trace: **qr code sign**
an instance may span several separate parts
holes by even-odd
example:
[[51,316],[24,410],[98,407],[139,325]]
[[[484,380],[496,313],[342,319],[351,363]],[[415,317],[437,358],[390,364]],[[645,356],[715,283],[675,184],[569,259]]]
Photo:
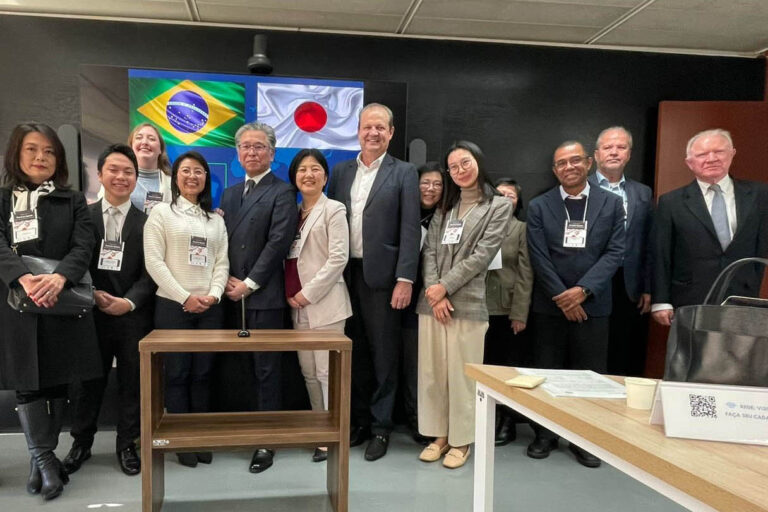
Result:
[[689,398],[691,409],[691,417],[703,417],[716,419],[717,417],[716,401],[714,396],[704,395],[689,394]]

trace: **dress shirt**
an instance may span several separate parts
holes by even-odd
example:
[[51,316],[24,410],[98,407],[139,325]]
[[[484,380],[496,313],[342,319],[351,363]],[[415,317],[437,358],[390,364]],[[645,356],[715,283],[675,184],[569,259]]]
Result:
[[[733,182],[728,174],[715,184],[720,186],[726,206],[727,215],[731,238],[732,240],[737,226],[736,207],[735,194]],[[711,214],[712,205],[715,195],[714,191],[709,189],[711,184],[697,179],[696,181],[700,188],[705,201],[708,212]],[[652,305],[651,312],[674,309],[671,303],[658,303]]]
[[352,184],[350,194],[350,258],[363,258],[363,212],[374,181],[378,171],[387,153],[383,153],[382,155],[372,162],[370,166],[366,166],[362,161],[360,153],[356,159],[358,167],[355,178]]
[[559,188],[560,194],[563,200],[567,198],[575,199],[588,198],[590,190],[590,184],[587,182],[584,189],[577,195],[569,195],[560,184]]
[[[106,238],[106,228],[109,216],[108,209],[114,206],[122,214],[116,219],[118,223],[118,232],[122,234],[123,227],[131,205],[131,198],[118,206],[113,205],[104,198],[102,200],[102,207],[103,223],[105,230],[105,240]],[[130,305],[131,311],[134,311],[136,308],[135,304],[129,299],[123,297]]]
[[600,187],[605,190],[613,193],[621,197],[625,214],[625,230],[626,228],[626,216],[628,212],[628,199],[625,187],[626,181],[625,177],[622,172],[621,178],[618,183],[612,183],[598,170],[595,174]]
[[[251,193],[263,178],[272,170],[267,168],[267,170],[259,174],[252,177],[246,176],[244,183],[244,195],[245,193],[245,189],[247,189],[247,182],[252,180],[253,184],[251,189]],[[247,276],[243,281],[246,286],[247,286],[251,292],[258,290],[260,286]]]
[[[717,183],[721,189],[726,206],[728,221],[730,232],[730,238],[733,239],[737,226],[736,207],[735,194],[733,182],[728,174]],[[714,191],[710,190],[710,184],[697,179],[697,182],[702,192],[708,210],[711,215],[712,205],[715,195]]]

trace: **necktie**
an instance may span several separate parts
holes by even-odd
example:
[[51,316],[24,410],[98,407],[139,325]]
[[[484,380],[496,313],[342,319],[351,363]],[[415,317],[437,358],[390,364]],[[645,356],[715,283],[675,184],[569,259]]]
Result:
[[709,188],[714,194],[711,210],[711,215],[717,236],[723,250],[727,248],[731,240],[727,211],[725,202],[722,191],[719,185],[713,183]]
[[112,206],[108,208],[107,213],[108,214],[107,223],[105,229],[105,236],[108,241],[120,241],[119,219],[122,214],[120,210]]
[[250,193],[254,187],[256,183],[252,180],[247,180],[246,182],[245,189],[243,195],[241,199],[241,203]]

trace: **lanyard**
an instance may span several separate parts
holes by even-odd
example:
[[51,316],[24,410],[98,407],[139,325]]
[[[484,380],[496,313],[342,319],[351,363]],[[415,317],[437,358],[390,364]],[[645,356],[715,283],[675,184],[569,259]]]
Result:
[[[583,215],[582,222],[585,221],[586,217],[588,204],[589,196],[587,195],[585,199],[585,205]],[[567,221],[571,221],[570,216],[567,208],[565,205],[565,201],[564,203],[564,207],[566,212],[567,220]]]

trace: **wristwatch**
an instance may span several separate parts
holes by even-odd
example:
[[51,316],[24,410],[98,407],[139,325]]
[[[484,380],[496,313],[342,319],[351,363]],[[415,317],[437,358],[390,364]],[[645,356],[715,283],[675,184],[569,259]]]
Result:
[[588,288],[582,286],[581,289],[585,297],[585,299],[591,297],[592,295],[592,291]]

